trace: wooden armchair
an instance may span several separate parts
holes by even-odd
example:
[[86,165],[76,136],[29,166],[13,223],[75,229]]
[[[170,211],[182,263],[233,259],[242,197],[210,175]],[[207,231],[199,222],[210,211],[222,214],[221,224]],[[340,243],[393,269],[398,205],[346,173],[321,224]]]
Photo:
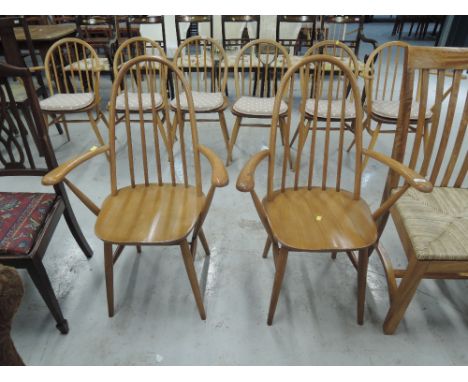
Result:
[[[110,104],[109,145],[93,149],[86,153],[61,165],[43,178],[43,184],[54,185],[65,182],[97,217],[95,228],[96,235],[104,242],[104,263],[109,317],[114,315],[113,266],[126,246],[153,246],[180,245],[185,266],[202,320],[206,317],[193,263],[199,238],[208,256],[209,248],[202,227],[216,189],[228,184],[228,175],[221,161],[211,150],[199,144],[194,105],[189,85],[181,72],[173,63],[162,57],[139,56],[124,64],[113,85]],[[80,190],[67,180],[66,176],[76,167],[95,156],[110,151],[111,193],[99,208]],[[166,81],[164,77],[172,74],[176,85],[186,94],[187,108],[185,112],[189,115],[191,143],[186,143],[185,134],[180,134],[178,155],[174,155],[172,140],[166,134],[160,114],[165,114],[165,124],[170,124],[168,95],[164,88]],[[125,82],[135,72],[138,83],[145,82],[153,84],[155,76],[162,76],[163,89],[158,95],[152,87],[148,97],[143,97],[140,87],[132,104],[126,91],[124,94],[125,121],[128,155],[128,166],[116,158],[115,122],[118,96],[121,88],[126,88]],[[207,158],[213,169],[209,191],[206,195],[202,190],[201,155]],[[130,108],[136,108],[140,114],[140,123],[131,125],[129,118]],[[144,122],[143,115],[148,98],[153,111],[150,123]],[[176,113],[182,114],[181,97],[177,97]],[[145,66],[146,70],[136,70],[139,65]],[[169,157],[168,169],[163,167]],[[155,180],[150,180],[150,173],[155,175]],[[161,112],[156,112],[158,106]]]
[[[368,155],[384,163],[406,179],[409,185],[425,192],[431,191],[431,185],[416,173],[398,162],[379,153],[363,150],[361,146],[362,124],[362,107],[359,101],[360,93],[355,77],[350,68],[337,58],[325,55],[314,55],[305,58],[287,71],[280,84],[275,100],[270,135],[269,148],[258,153],[249,160],[237,178],[237,189],[242,192],[250,192],[256,209],[268,235],[264,253],[265,258],[272,244],[276,269],[268,316],[268,325],[272,324],[289,253],[296,252],[346,252],[358,272],[357,322],[363,324],[368,258],[368,252],[375,244],[378,238],[376,219],[391,206],[396,197],[385,200],[377,211],[372,213],[367,204],[361,197],[361,161],[363,155]],[[350,98],[341,97],[340,129],[338,138],[333,140],[331,136],[331,111],[332,99],[328,99],[325,108],[326,129],[322,149],[316,134],[318,111],[318,102],[312,102],[313,120],[311,136],[306,146],[306,135],[310,127],[301,122],[297,153],[294,163],[294,172],[288,171],[289,145],[284,145],[283,151],[277,150],[277,124],[281,114],[281,103],[285,94],[289,93],[288,110],[298,105],[299,121],[305,121],[306,104],[309,97],[308,82],[315,77],[307,72],[321,69],[325,63],[338,67],[345,75],[340,89],[344,94],[350,88]],[[356,119],[355,125],[356,151],[353,162],[354,174],[345,178],[344,173],[350,164],[343,161],[346,102],[351,99]],[[255,189],[254,173],[257,167],[263,159],[268,159],[268,172],[267,193],[264,199],[260,200]],[[295,77],[301,78],[300,101],[293,99]],[[285,139],[289,137],[290,121],[284,128]],[[329,82],[335,86],[337,82]]]
[[[42,261],[57,224],[63,214],[77,243],[88,258],[92,256],[92,252],[77,222],[63,185],[56,184],[53,193],[15,192],[0,192],[0,263],[18,268],[26,268],[33,281],[56,321],[58,329],[64,334],[68,332],[68,324],[62,313]],[[28,69],[15,67],[0,63],[0,154],[0,176],[22,176],[41,177],[58,165],[51,146]],[[20,78],[29,100],[31,120],[26,120],[26,126],[19,114],[8,80],[15,77]],[[37,131],[46,164],[45,168],[37,166],[34,159],[34,152],[29,145],[25,130],[33,128]],[[32,122],[36,126],[29,126]]]
[[[468,192],[466,178],[468,167],[467,135],[468,107],[467,81],[463,74],[468,68],[468,48],[441,48],[409,46],[405,64],[400,111],[392,157],[399,162],[407,163],[409,168],[427,177],[434,186],[431,194],[420,194],[410,190],[401,195],[408,188],[407,184],[401,185],[399,173],[389,172],[383,198],[399,198],[390,211],[408,260],[407,269],[393,269],[392,262],[381,245],[377,248],[385,269],[389,288],[390,306],[383,327],[385,334],[394,333],[416,291],[421,279],[468,279]],[[414,118],[414,90],[420,80],[420,99],[416,118]],[[426,113],[431,109],[431,127],[425,144]],[[384,229],[389,213],[384,213],[380,220],[380,232]],[[410,141],[408,134],[413,123],[417,123],[414,138]],[[434,69],[438,75],[435,81],[430,81],[430,75]],[[402,279],[398,287],[396,281],[397,277]],[[420,79],[415,75],[421,71]]]

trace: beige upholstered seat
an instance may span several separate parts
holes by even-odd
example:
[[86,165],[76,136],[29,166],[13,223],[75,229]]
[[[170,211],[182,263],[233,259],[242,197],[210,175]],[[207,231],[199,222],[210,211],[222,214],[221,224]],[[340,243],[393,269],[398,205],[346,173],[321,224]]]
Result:
[[[240,59],[238,65],[242,70],[243,66],[246,69],[250,67],[250,65],[255,68],[259,63],[259,61],[257,57],[248,55],[243,55]],[[228,68],[229,67],[234,67],[237,56],[237,54],[230,54],[232,55],[227,55]],[[251,60],[253,62],[250,64]],[[222,65],[224,66],[224,61]]]
[[[221,107],[224,103],[224,98],[223,93],[219,92],[213,93],[204,92],[192,91],[192,95],[194,106],[195,112],[201,112],[206,111],[215,110]],[[183,110],[188,110],[188,106],[187,99],[185,93],[181,93],[180,98],[180,105]],[[177,102],[175,98],[171,102],[172,107],[177,107]]]
[[[373,113],[382,117],[386,118],[397,119],[399,111],[400,103],[398,100],[394,101],[380,101],[376,100],[372,102],[372,109]],[[413,102],[412,104],[410,118],[413,120],[417,120],[419,113],[419,102]],[[428,110],[426,110],[426,119],[431,117],[432,113]]]
[[194,55],[190,55],[190,57],[187,55],[183,56],[182,59],[177,61],[177,65],[180,67],[189,67],[189,65],[192,69],[197,66],[201,68],[206,67],[210,67],[212,66],[212,62],[211,58],[210,53],[207,52],[206,57],[204,54]]
[[[153,106],[153,102],[155,109],[161,106],[163,101],[161,95],[157,93],[154,94],[154,101],[151,98],[151,94],[147,93],[141,93],[141,104],[143,110],[151,110]],[[138,97],[138,93],[128,93],[128,109],[132,111],[136,111],[140,110],[140,103]],[[116,110],[126,110],[125,98],[125,94],[123,93],[116,97]]]
[[422,193],[410,188],[395,204],[393,212],[399,215],[413,247],[418,260],[468,260],[468,189],[456,188],[435,187],[431,193]]
[[82,109],[92,104],[95,98],[93,93],[67,94],[59,93],[40,101],[40,106],[42,110],[51,111],[74,111]]
[[[333,100],[329,103],[331,104],[330,113],[330,117],[337,119],[341,118],[342,106],[342,100]],[[317,107],[318,112],[317,116],[321,118],[327,118],[328,112],[328,100],[318,100]],[[345,101],[345,119],[351,119],[355,118],[355,104],[349,101]],[[310,99],[306,101],[305,108],[306,113],[310,115],[314,115],[315,105],[315,99]]]
[[[69,71],[70,69],[77,70],[91,70],[93,67],[93,62],[91,58],[87,58],[86,60],[83,59],[81,60],[68,65],[64,66],[64,70]],[[97,61],[97,62],[94,63],[95,69],[94,67],[95,70],[106,71],[110,71],[110,66],[109,61],[107,58],[103,57],[99,57]]]
[[[273,113],[273,109],[275,98],[273,97],[263,98],[257,97],[243,96],[236,101],[233,106],[233,110],[239,113],[243,114],[259,116],[271,116]],[[280,110],[280,114],[284,114],[287,110],[287,104],[283,101],[281,101]]]

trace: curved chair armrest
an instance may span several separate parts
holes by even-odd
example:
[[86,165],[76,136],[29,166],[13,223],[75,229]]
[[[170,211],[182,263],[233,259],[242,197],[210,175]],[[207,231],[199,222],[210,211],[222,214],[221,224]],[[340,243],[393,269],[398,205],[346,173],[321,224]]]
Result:
[[416,189],[421,192],[428,193],[432,191],[433,185],[427,180],[422,176],[415,171],[406,166],[399,162],[383,154],[373,151],[363,149],[363,154],[368,156],[386,165],[396,172],[406,180],[410,186]]
[[107,152],[109,149],[109,145],[104,145],[98,147],[94,146],[89,150],[82,154],[63,163],[57,167],[46,174],[42,179],[42,184],[51,186],[59,183],[64,180],[67,174],[84,162],[100,154]]
[[251,192],[254,188],[255,183],[254,178],[255,172],[257,167],[261,161],[267,157],[270,153],[269,149],[265,149],[252,156],[243,168],[240,173],[237,180],[236,187],[239,191],[244,192]]
[[45,70],[45,66],[31,66],[26,68],[31,72],[36,72],[43,71]]
[[212,185],[216,187],[224,187],[229,183],[229,179],[227,171],[224,165],[218,156],[210,149],[202,145],[198,145],[200,153],[204,155],[209,161],[211,165],[212,169]]

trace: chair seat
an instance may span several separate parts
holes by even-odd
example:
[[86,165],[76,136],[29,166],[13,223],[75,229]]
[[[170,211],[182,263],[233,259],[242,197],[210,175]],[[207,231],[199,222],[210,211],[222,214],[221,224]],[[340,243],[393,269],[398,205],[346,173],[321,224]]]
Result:
[[[194,55],[190,55],[190,57],[189,58],[186,54],[180,59],[177,60],[177,66],[186,68],[190,66],[192,69],[197,68],[201,68],[201,70],[205,67],[210,68],[214,65],[212,65],[211,55],[208,51],[205,56],[204,54]],[[213,56],[216,57],[216,55]]]
[[[216,110],[223,106],[225,99],[222,93],[218,92],[214,93],[194,91],[192,91],[192,95],[194,106],[196,112],[203,112]],[[188,104],[187,99],[185,93],[181,93],[179,101],[180,103],[180,107],[184,110],[188,110]],[[175,108],[177,107],[177,101],[175,98],[171,101],[171,105]]]
[[[394,119],[398,119],[400,103],[399,101],[386,101],[378,100],[372,102],[372,112],[377,115],[386,118]],[[410,120],[417,120],[419,113],[419,102],[413,102],[411,107]],[[432,114],[430,110],[426,110],[425,119],[431,118]]]
[[[342,109],[342,100],[332,100],[330,103],[330,117],[333,119],[341,119]],[[327,118],[328,112],[328,100],[318,100],[317,105],[317,116],[321,118]],[[356,115],[355,112],[356,112],[354,103],[349,101],[345,101],[345,119],[354,119]],[[306,101],[305,108],[306,113],[312,116],[314,115],[315,107],[315,99],[310,99]]]
[[280,244],[292,250],[311,251],[344,251],[370,247],[377,239],[377,230],[368,205],[362,200],[354,200],[352,193],[343,190],[338,192],[334,189],[323,190],[319,188],[300,188],[296,190],[288,188],[283,193],[279,190],[274,192],[272,200],[263,199],[263,203],[268,221],[274,235]]
[[420,260],[468,260],[468,189],[456,188],[435,187],[431,193],[422,193],[409,188],[392,208],[392,214],[396,221],[401,222],[414,250],[416,258]]
[[[243,96],[236,101],[233,106],[233,110],[241,114],[251,115],[256,116],[272,116],[275,98],[273,97],[267,97],[263,98],[259,97]],[[280,114],[283,114],[287,112],[287,104],[283,101],[281,101],[280,108]]]
[[95,98],[93,93],[68,94],[64,93],[58,93],[39,102],[42,110],[49,111],[54,111],[58,112],[63,111],[75,111],[83,109],[92,104]]
[[103,204],[95,226],[95,233],[102,241],[118,244],[167,244],[176,243],[185,238],[193,228],[205,204],[205,195],[198,196],[195,187],[188,186],[164,184],[160,186],[156,184],[150,184],[149,186],[137,185],[133,188],[131,186],[120,189],[115,196],[108,196]]
[[[154,107],[158,108],[162,105],[163,101],[161,95],[157,93],[154,93],[154,97],[149,93],[141,93],[141,105],[142,110],[151,110],[154,102]],[[131,93],[127,93],[128,97],[128,106],[129,110],[134,111],[140,111],[140,104],[139,97],[138,93]],[[116,110],[121,111],[126,109],[125,98],[125,94],[123,93],[118,95],[116,99]]]
[[[92,58],[87,58],[73,63],[65,66],[64,70],[68,71],[72,70],[77,71],[87,71],[93,69],[93,63]],[[95,70],[100,71],[110,71],[111,69],[110,64],[108,58],[104,57],[99,57],[97,61],[98,62],[94,62]]]
[[3,254],[27,255],[33,246],[36,238],[40,231],[56,199],[56,194],[33,193],[0,192],[0,256]]
[[[244,68],[246,70],[251,66],[252,66],[252,70],[258,66],[259,62],[258,58],[255,56],[247,55],[243,55],[240,59],[238,64],[239,68],[240,69]],[[228,67],[233,67],[235,66],[235,62],[237,58],[237,54],[230,54],[232,55],[227,55],[227,59]],[[222,67],[224,67],[226,63],[222,62]]]

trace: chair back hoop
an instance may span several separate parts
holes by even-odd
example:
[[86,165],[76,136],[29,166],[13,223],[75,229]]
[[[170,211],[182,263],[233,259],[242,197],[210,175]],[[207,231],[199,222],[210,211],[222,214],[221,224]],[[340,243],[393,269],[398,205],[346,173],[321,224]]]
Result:
[[193,36],[183,41],[177,49],[173,59],[174,64],[181,70],[193,91],[210,92],[225,92],[228,73],[227,56],[224,49],[220,43],[211,37]]
[[291,60],[286,48],[276,41],[269,39],[259,39],[250,42],[241,48],[236,57],[234,65],[234,74],[236,93],[237,98],[244,96],[266,97],[275,95],[278,83],[287,70],[291,65]]
[[114,75],[117,76],[119,69],[124,63],[128,61],[132,58],[142,55],[157,56],[166,57],[165,52],[159,44],[155,41],[149,38],[137,36],[138,37],[133,37],[126,40],[120,45],[115,54],[113,62],[113,67]]
[[[297,146],[296,157],[292,164],[295,172],[288,172],[290,153],[290,146],[286,143],[283,148],[282,171],[280,179],[282,191],[286,189],[288,182],[295,190],[304,183],[308,189],[320,187],[324,190],[331,187],[340,192],[342,185],[342,173],[344,149],[344,134],[347,129],[354,133],[356,145],[354,167],[353,195],[356,200],[360,199],[362,147],[362,107],[360,101],[360,92],[356,77],[350,67],[336,57],[325,55],[311,55],[304,58],[290,68],[282,78],[275,98],[269,144],[268,185],[267,198],[272,198],[275,185],[275,162],[278,125],[281,129],[281,110],[284,106],[285,93],[289,93],[287,100],[288,114],[283,129],[284,142],[289,142],[291,125],[297,125],[299,137]],[[325,127],[319,129],[325,131],[325,136],[323,140],[323,151],[316,146],[322,144],[317,136],[318,123],[325,123]],[[294,94],[294,82],[297,77],[301,81],[299,103]],[[333,87],[340,87],[342,94],[341,99],[335,99],[331,95],[334,91]],[[337,159],[336,171],[332,171],[333,164],[330,160],[330,155],[337,151]],[[293,121],[292,114],[292,108],[299,109],[298,120]],[[332,130],[339,131],[337,143],[333,141],[331,134]],[[314,180],[314,170],[320,163],[323,172],[315,174],[318,180]],[[339,81],[334,78],[337,71],[344,73],[343,79]],[[325,75],[322,68],[326,65],[331,68],[329,75]],[[309,147],[306,147],[307,136],[311,134]],[[317,156],[323,152],[323,159]],[[310,98],[310,93],[315,94],[314,98]],[[340,124],[333,129],[332,124]],[[333,149],[332,145],[337,145],[337,150]]]
[[349,46],[338,40],[325,40],[318,42],[308,49],[304,55],[307,56],[317,54],[324,54],[339,58],[350,66],[355,75],[358,76],[359,72],[358,60],[352,49]]
[[[193,171],[195,186],[200,196],[202,191],[197,129],[193,103],[190,87],[183,74],[174,64],[165,57],[153,56],[138,56],[123,64],[119,71],[113,85],[110,101],[110,116],[109,135],[111,179],[111,189],[113,196],[118,192],[116,157],[116,124],[123,119],[127,141],[128,163],[131,186],[135,187],[138,182],[137,177],[142,172],[145,186],[150,185],[150,171],[155,171],[156,181],[159,185],[163,185],[165,172],[163,166],[169,158],[170,181],[166,182],[174,186],[179,183],[179,177],[183,177],[183,185],[189,187],[189,170]],[[176,91],[176,96],[172,103],[178,118],[182,119],[182,106],[189,119],[191,140],[186,143],[186,139],[182,125],[179,132],[179,139],[180,153],[175,157],[173,149],[173,135],[170,112],[171,102],[166,88],[169,77],[172,77]],[[127,83],[129,77],[136,77],[138,86],[132,93]],[[134,152],[134,148],[137,144],[141,145],[141,160]],[[161,86],[159,93],[156,88],[157,77]],[[180,94],[185,93],[185,105],[183,105]],[[143,170],[139,171],[136,166],[141,161]],[[131,115],[137,115],[137,120],[131,120]],[[155,166],[149,165],[149,161],[154,162]]]
[[52,45],[49,49],[44,60],[45,72],[50,94],[64,93],[68,94],[73,93],[85,93],[90,92],[94,93],[96,102],[99,102],[99,86],[100,72],[102,69],[98,55],[92,46],[82,39],[76,38],[63,38]]

